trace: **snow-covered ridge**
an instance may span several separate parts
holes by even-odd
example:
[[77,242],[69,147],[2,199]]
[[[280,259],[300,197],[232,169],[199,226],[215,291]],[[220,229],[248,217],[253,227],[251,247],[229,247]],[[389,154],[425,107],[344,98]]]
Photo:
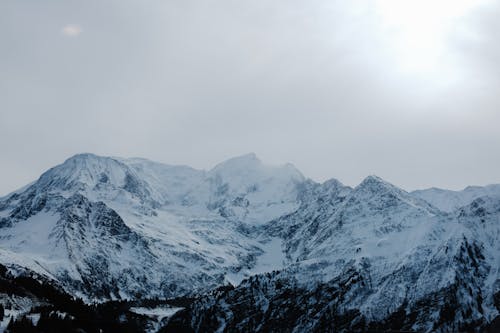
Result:
[[[47,171],[22,193],[30,192],[35,197],[52,193],[57,193],[65,197],[69,196],[76,192],[80,193],[92,200],[127,204],[145,212],[160,207],[173,210],[181,210],[205,214],[218,210],[223,214],[241,219],[247,219],[257,223],[262,223],[296,207],[298,193],[296,187],[306,179],[296,168],[289,164],[282,166],[269,166],[264,164],[253,154],[244,155],[222,162],[209,171],[198,170],[185,166],[172,166],[137,158],[130,159],[103,157],[88,153],[73,156],[61,164]],[[19,190],[5,198],[19,195]]]

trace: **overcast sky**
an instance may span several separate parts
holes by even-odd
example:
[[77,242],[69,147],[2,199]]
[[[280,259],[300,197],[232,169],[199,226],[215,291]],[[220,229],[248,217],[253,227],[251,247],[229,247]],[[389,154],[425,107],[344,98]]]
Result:
[[408,190],[433,186],[453,189],[500,182],[500,0],[374,0],[370,1],[294,0],[275,0],[79,1],[1,0],[0,8],[0,196],[37,178],[45,170],[80,152],[127,157],[143,157],[170,164],[184,164],[207,169],[229,157],[254,152],[265,162],[272,164],[291,162],[307,176],[319,182],[333,177],[349,185],[357,185],[366,175],[375,174]]

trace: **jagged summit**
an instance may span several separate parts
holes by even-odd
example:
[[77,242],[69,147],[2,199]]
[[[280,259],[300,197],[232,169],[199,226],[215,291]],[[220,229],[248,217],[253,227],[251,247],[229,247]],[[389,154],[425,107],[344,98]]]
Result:
[[440,210],[433,206],[426,201],[416,196],[414,196],[406,191],[390,183],[375,175],[367,176],[358,186],[356,186],[353,190],[348,200],[355,203],[355,205],[360,204],[366,205],[373,211],[386,209],[388,207],[394,207],[399,206],[403,210],[403,206],[410,207],[433,215],[440,214]]
[[359,201],[364,204],[370,202],[372,207],[381,205],[382,209],[384,205],[391,205],[401,201],[413,201],[414,199],[405,191],[397,187],[377,176],[372,175],[367,177],[357,186],[353,190],[348,200],[354,201],[356,205]]
[[370,175],[365,178],[362,181],[359,185],[354,188],[355,191],[370,191],[374,192],[383,191],[390,191],[403,192],[405,191],[399,188],[378,176],[374,175]]

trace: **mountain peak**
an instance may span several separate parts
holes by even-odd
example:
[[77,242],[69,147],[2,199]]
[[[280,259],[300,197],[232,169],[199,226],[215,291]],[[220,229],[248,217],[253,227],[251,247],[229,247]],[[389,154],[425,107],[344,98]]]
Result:
[[91,153],[78,153],[68,158],[66,161],[73,160],[85,160],[89,159],[106,158],[95,154]]
[[249,152],[249,153],[234,157],[234,159],[243,159],[252,160],[256,160],[260,161],[256,154],[253,152]]
[[53,168],[61,170],[70,168],[73,172],[85,169],[89,171],[97,171],[96,169],[115,167],[119,166],[122,167],[122,163],[115,159],[110,157],[100,156],[95,154],[89,153],[81,153],[72,156],[66,160],[61,164]]
[[262,163],[256,155],[255,153],[250,153],[234,157],[224,161],[216,165],[212,170],[216,171],[228,169],[245,169],[251,167],[257,167],[262,165]]
[[365,198],[362,200],[374,200],[378,201],[382,198],[385,198],[391,200],[396,197],[401,199],[407,196],[405,191],[393,185],[379,177],[374,175],[370,175],[363,180],[359,185],[354,188],[352,195],[359,198]]
[[115,161],[113,158],[104,156],[100,156],[92,153],[78,153],[66,159],[60,166],[77,165],[82,166],[91,164],[102,163],[108,163],[111,161]]
[[356,187],[352,193],[353,197],[364,202],[372,202],[372,207],[377,207],[384,209],[390,206],[395,206],[397,202],[402,203],[408,207],[417,208],[430,214],[439,214],[439,210],[434,207],[424,200],[413,196],[404,190],[390,183],[375,175],[372,175],[367,177]]
[[369,175],[355,188],[358,189],[372,189],[376,190],[385,189],[397,189],[398,191],[402,191],[400,189],[390,183],[379,177],[375,175]]
[[255,153],[250,153],[239,156],[233,157],[216,165],[210,172],[218,174],[233,174],[243,176],[249,173],[258,173],[269,176],[271,175],[296,178],[301,181],[305,180],[305,178],[299,170],[291,163],[287,163],[280,165],[269,165],[262,162]]
[[61,164],[50,169],[43,174],[38,181],[38,185],[45,189],[51,188],[68,190],[74,188],[82,188],[82,186],[87,186],[92,187],[102,182],[122,185],[126,176],[129,172],[128,167],[122,163],[110,157],[104,157],[89,153],[83,153],[74,155],[66,160]]

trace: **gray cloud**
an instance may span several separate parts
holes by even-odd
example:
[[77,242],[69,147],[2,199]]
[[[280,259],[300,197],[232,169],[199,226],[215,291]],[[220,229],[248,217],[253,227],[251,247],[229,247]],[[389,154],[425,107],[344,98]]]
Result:
[[[408,189],[436,186],[458,188],[468,185],[500,182],[500,140],[498,102],[498,43],[493,42],[500,29],[493,13],[499,8],[495,3],[460,20],[446,46],[458,64],[454,69],[458,78],[450,83],[444,72],[427,76],[398,71],[388,35],[381,27],[373,6],[361,2],[319,1],[151,1],[146,4],[139,1],[7,1],[0,2],[0,128],[2,177],[0,193],[6,193],[36,178],[42,171],[75,153],[87,151],[105,155],[140,156],[168,163],[207,168],[228,157],[252,151],[270,163],[292,162],[308,176],[318,180],[335,177],[348,184],[355,184],[368,174],[376,174]],[[77,38],[70,38],[60,33],[68,24],[81,28]]]

